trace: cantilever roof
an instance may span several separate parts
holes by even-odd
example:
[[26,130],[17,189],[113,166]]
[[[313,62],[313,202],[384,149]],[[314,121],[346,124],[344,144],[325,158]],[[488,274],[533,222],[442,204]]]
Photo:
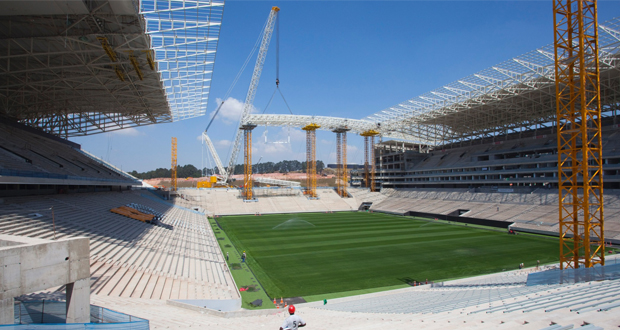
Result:
[[132,127],[192,118],[206,113],[209,90],[224,3],[199,0],[89,0],[41,0],[37,1],[0,1],[0,114],[64,137],[92,134]]
[[[416,136],[430,144],[439,144],[473,137],[486,136],[513,131],[521,128],[549,122],[556,114],[554,71],[554,52],[553,45],[548,45],[499,64],[376,113],[364,119],[374,122],[401,132]],[[618,106],[620,91],[620,17],[599,24],[599,41],[601,80],[601,102],[604,112]]]

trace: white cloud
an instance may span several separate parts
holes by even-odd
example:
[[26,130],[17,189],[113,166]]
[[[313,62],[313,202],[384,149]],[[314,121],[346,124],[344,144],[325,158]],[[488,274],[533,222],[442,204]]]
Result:
[[214,146],[218,148],[223,148],[228,147],[232,145],[232,141],[230,140],[218,140],[213,142]]
[[[243,112],[244,102],[231,97],[225,100],[223,105],[216,117],[217,120],[220,120],[226,124],[234,124],[238,123],[241,118],[242,112]],[[249,113],[257,113],[258,111],[253,105]],[[217,98],[216,101],[217,105],[221,104],[222,100],[221,98]],[[215,111],[210,113],[210,119],[215,115]]]
[[131,128],[127,128],[114,131],[110,132],[111,134],[125,136],[135,136],[144,135],[144,133],[136,129],[137,128],[129,127]]
[[306,132],[300,129],[291,129],[290,132],[291,141],[305,141],[306,137]]
[[353,145],[351,145],[347,144],[347,153],[352,152],[357,152],[359,150],[357,146]]

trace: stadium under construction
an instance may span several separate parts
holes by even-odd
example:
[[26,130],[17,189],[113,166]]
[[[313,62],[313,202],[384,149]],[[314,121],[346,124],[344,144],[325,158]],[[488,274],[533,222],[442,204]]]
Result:
[[[37,2],[0,1],[0,268],[0,325],[26,330],[36,322],[38,328],[73,329],[71,323],[107,329],[277,327],[287,315],[283,307],[293,303],[311,328],[401,328],[457,329],[462,327],[544,329],[604,329],[620,327],[620,268],[616,256],[620,233],[620,18],[596,22],[597,1],[555,1],[553,14],[555,42],[360,119],[305,115],[256,114],[251,109],[280,7],[266,7],[267,20],[259,38],[257,59],[227,168],[219,158],[205,129],[202,138],[216,162],[219,174],[208,179],[210,189],[176,187],[177,139],[172,137],[172,179],[174,194],[145,187],[142,181],[83,149],[70,138],[206,116],[225,3],[211,0],[54,0]],[[255,187],[252,166],[252,129],[270,126],[305,129],[306,183],[262,178],[270,187]],[[332,132],[336,142],[335,187],[317,187],[317,130]],[[347,142],[358,135],[364,138],[364,165],[347,169]],[[241,149],[244,154],[244,181],[239,190],[229,185]],[[291,285],[297,270],[280,265],[296,264],[305,274]]]

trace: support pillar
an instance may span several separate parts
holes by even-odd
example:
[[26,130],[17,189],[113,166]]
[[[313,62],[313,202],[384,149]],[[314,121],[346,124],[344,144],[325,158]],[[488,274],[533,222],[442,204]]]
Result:
[[172,137],[171,146],[171,186],[170,190],[173,191],[177,191],[177,139],[176,137]]
[[316,124],[312,123],[301,128],[306,131],[306,152],[307,156],[306,163],[306,172],[307,178],[306,191],[306,195],[311,199],[317,199],[316,186],[316,130],[321,126]]
[[14,298],[10,297],[12,298],[7,298],[0,300],[0,325],[13,324],[14,324]]
[[[365,182],[370,191],[375,191],[375,181],[376,165],[374,147],[374,137],[380,133],[374,130],[369,130],[359,134],[364,137],[365,158],[364,162]],[[369,157],[371,157],[370,164],[371,162],[371,166],[369,169]]]
[[254,200],[253,195],[253,188],[252,165],[252,130],[257,126],[252,124],[247,124],[240,127],[244,132],[244,170],[243,193],[243,197],[245,201],[250,201]]
[[338,194],[342,197],[348,196],[346,188],[348,182],[347,165],[347,151],[346,147],[347,141],[346,133],[350,130],[346,127],[336,129],[332,131],[337,134],[337,161],[336,159],[337,167],[337,172],[336,176],[337,190]]
[[66,323],[90,323],[90,280],[88,277],[66,285]]

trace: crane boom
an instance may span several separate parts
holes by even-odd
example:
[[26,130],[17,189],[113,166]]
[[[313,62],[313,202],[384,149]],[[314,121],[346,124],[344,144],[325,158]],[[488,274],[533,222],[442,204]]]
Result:
[[226,171],[222,163],[212,142],[210,138],[206,133],[206,131],[202,133],[203,137],[204,140],[214,160],[219,171],[219,175],[226,177]]
[[[273,6],[267,21],[257,58],[252,77],[247,94],[244,105],[241,118],[240,123],[244,123],[249,115],[252,107],[261,73],[263,68],[267,52],[270,42],[277,16],[280,8]],[[228,170],[223,174],[226,182],[234,172],[235,163],[240,149],[241,138],[242,134],[240,129],[236,134],[228,166]]]

